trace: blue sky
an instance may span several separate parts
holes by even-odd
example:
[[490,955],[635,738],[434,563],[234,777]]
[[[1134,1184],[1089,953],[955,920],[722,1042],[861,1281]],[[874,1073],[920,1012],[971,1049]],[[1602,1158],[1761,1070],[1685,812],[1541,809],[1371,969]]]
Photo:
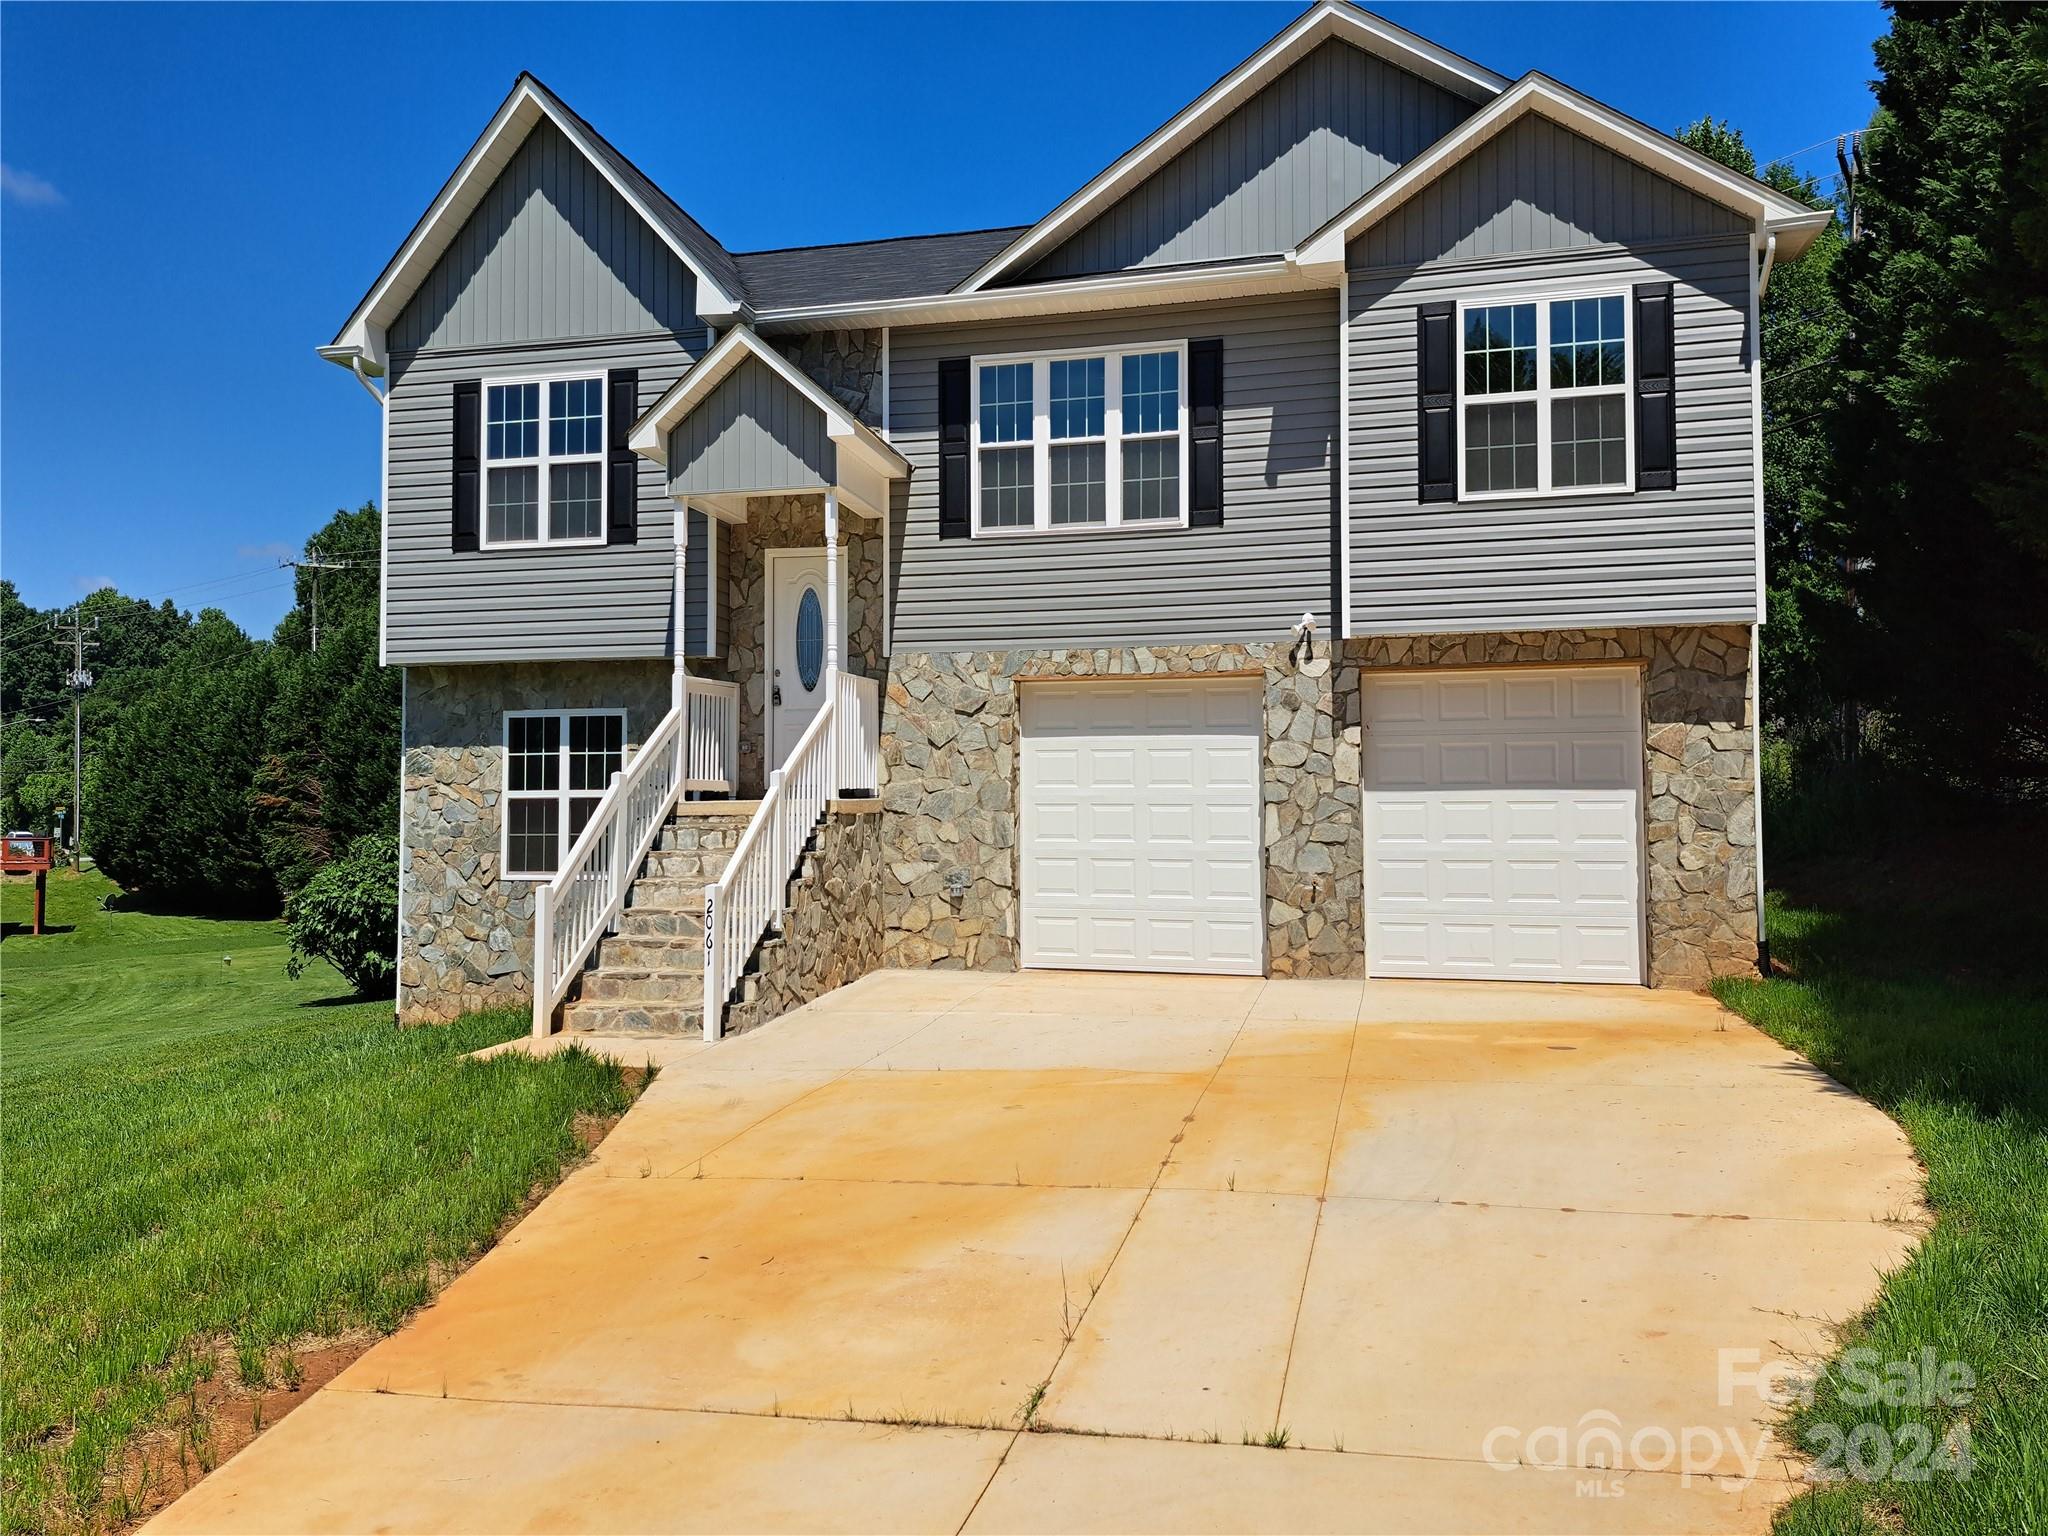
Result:
[[[288,574],[274,568],[337,508],[375,497],[376,409],[344,372],[316,358],[524,68],[531,68],[735,251],[1027,222],[1042,214],[1287,23],[1301,5],[268,6],[0,5],[0,568],[36,606],[66,603],[98,585],[218,607],[264,635],[289,604]],[[1799,151],[1800,169],[1832,172],[1831,138],[1869,118],[1870,44],[1886,23],[1874,4],[1473,4],[1382,4],[1381,14],[1511,76],[1536,67],[1667,131],[1708,112],[1736,122],[1762,158]]]

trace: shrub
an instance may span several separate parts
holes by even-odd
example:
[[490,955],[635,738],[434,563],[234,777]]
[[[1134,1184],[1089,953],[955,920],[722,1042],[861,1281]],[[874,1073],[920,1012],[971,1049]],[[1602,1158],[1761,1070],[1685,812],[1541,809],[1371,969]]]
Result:
[[286,971],[296,980],[310,958],[322,959],[334,966],[362,997],[392,996],[395,986],[394,952],[396,940],[398,851],[396,837],[388,833],[372,833],[354,840],[344,855],[321,868],[286,904],[285,919],[291,950]]

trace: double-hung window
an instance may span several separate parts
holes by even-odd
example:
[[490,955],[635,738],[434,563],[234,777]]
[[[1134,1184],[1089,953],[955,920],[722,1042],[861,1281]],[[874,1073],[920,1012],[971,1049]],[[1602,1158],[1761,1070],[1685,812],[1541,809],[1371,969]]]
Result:
[[981,359],[974,361],[974,529],[977,535],[1138,525],[1183,526],[1187,519],[1187,420],[1185,347],[1178,346]]
[[605,379],[601,376],[485,382],[485,513],[482,543],[486,547],[555,543],[600,543],[605,539]]
[[505,716],[505,775],[502,870],[511,878],[548,878],[559,870],[611,780],[624,764],[625,712],[605,711],[519,711]]
[[1509,302],[1474,302],[1460,306],[1461,498],[1622,488],[1632,485],[1628,310],[1624,294],[1611,293]]

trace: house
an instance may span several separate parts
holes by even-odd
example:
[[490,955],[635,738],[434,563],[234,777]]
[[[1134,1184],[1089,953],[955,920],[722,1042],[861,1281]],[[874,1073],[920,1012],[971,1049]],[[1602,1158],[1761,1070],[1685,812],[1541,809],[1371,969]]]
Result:
[[1509,79],[1339,0],[1323,0],[1034,224],[799,249],[732,253],[542,83],[524,74],[324,354],[381,399],[384,439],[383,657],[405,673],[400,1013],[411,1019],[518,1001],[548,1028],[739,1029],[876,965],[1532,979],[1689,987],[1755,967],[1759,935],[1754,653],[1763,610],[1758,304],[1774,262],[1797,258],[1828,218],[1541,74]]

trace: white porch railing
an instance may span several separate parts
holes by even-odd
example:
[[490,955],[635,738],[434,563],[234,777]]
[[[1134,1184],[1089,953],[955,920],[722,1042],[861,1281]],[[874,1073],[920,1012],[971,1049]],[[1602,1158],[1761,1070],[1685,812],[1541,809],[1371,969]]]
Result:
[[755,948],[784,911],[788,886],[809,839],[832,799],[846,791],[872,792],[878,779],[878,686],[875,680],[848,675],[832,667],[824,701],[781,768],[771,773],[767,791],[721,876],[705,890],[704,1033],[707,1040],[720,1037],[724,1005]]
[[835,730],[838,793],[872,794],[878,787],[879,747],[879,687],[878,680],[841,671],[834,672],[833,710],[838,721]]
[[737,783],[739,690],[738,684],[692,677],[686,683],[689,698],[687,776],[684,788],[690,791],[733,791]]
[[733,789],[737,781],[737,688],[732,683],[686,678],[683,695],[609,784],[555,878],[537,889],[535,897],[532,1033],[539,1038],[550,1033],[553,1012],[600,937],[616,928],[628,889],[684,789]]

